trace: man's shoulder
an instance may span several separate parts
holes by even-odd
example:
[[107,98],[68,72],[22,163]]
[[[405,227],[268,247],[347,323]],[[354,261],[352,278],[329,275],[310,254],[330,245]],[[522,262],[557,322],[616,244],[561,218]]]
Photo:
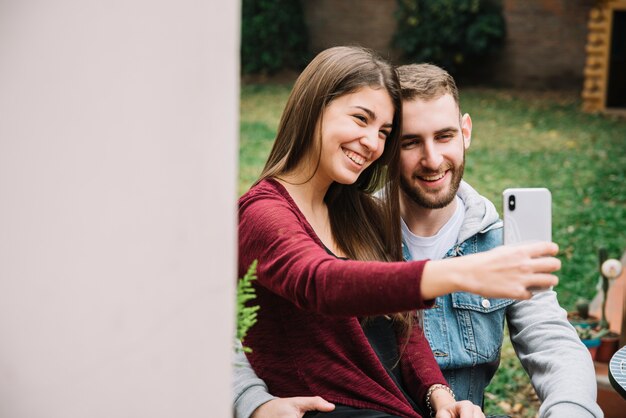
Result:
[[497,239],[494,245],[498,245],[497,242],[498,235],[502,234],[502,224],[497,211],[493,203],[473,189],[468,183],[462,180],[457,195],[463,203],[465,210],[463,224],[459,233],[458,242],[464,242],[478,235],[485,235],[490,239],[494,237]]
[[[503,244],[503,226],[501,221],[499,221],[477,232],[463,241],[459,246],[467,249],[462,253],[474,253],[487,251]],[[472,248],[472,251],[468,252],[468,248]]]

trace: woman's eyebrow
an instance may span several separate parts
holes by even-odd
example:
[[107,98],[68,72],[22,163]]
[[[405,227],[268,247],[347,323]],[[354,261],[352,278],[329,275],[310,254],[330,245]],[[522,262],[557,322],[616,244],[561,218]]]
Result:
[[[357,105],[352,107],[360,109],[366,113],[370,119],[376,120],[377,118],[376,114],[371,110],[367,108],[362,106]],[[391,127],[394,125],[390,122],[383,124],[383,127]]]
[[356,105],[352,107],[354,107],[360,109],[365,112],[368,116],[368,117],[372,119],[376,119],[376,114],[371,110],[365,107],[357,105]]

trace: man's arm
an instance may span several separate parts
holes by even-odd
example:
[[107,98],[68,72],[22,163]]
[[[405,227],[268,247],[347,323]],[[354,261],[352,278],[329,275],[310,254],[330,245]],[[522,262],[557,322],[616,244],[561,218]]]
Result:
[[523,366],[528,373],[542,403],[540,410],[540,418],[554,418],[558,417],[579,418],[602,417],[603,414],[596,402],[597,391],[594,367],[589,353],[578,337],[574,329],[568,321],[566,312],[559,305],[554,291],[544,291],[536,294],[532,299],[515,303],[508,308],[507,316],[512,343]]
[[237,341],[238,347],[234,354],[233,381],[233,392],[234,398],[233,402],[236,418],[250,418],[254,411],[263,404],[271,400],[276,398],[270,394],[264,381],[258,378],[247,359],[244,353],[240,350],[241,344]]
[[238,348],[234,354],[234,377],[233,386],[234,400],[233,404],[236,418],[301,418],[305,412],[317,410],[326,412],[334,410],[334,405],[319,397],[308,397],[276,398],[269,393],[265,382],[256,375],[245,355],[240,349],[241,345],[237,342]]

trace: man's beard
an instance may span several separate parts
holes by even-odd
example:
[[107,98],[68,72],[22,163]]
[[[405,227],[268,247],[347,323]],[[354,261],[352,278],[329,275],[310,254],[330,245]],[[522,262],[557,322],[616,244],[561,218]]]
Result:
[[[412,186],[412,182],[407,181],[404,176],[400,176],[400,187],[403,193],[416,204],[427,209],[440,209],[445,207],[450,204],[455,197],[464,173],[464,158],[462,164],[456,168],[450,168],[450,172],[452,176],[448,190],[442,195],[437,194],[433,196],[429,193],[424,192],[418,187]],[[411,180],[417,178],[417,174],[413,174]]]

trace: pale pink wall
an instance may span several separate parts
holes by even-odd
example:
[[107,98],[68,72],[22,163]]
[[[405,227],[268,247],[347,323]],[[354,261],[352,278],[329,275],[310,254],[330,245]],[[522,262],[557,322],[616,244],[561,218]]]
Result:
[[3,0],[0,9],[0,417],[15,418],[231,417],[230,359],[235,268],[235,224],[238,93],[239,2],[140,0],[108,1],[80,0],[31,1]]

